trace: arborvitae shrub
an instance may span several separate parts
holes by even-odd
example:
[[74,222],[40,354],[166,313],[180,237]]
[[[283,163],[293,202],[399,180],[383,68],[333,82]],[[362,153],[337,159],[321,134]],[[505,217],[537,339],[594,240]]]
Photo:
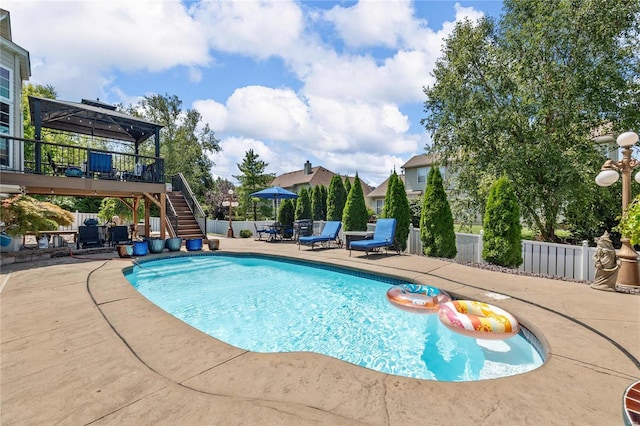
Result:
[[295,220],[308,219],[312,219],[311,201],[308,188],[305,187],[300,190],[299,196],[296,203],[295,216]]
[[428,256],[447,258],[453,258],[457,255],[456,240],[454,228],[453,218],[444,188],[441,174],[438,167],[434,165],[430,170],[427,181],[427,185],[424,196],[420,224],[420,231],[424,254]]
[[484,231],[482,256],[489,263],[507,267],[518,267],[522,262],[520,210],[517,198],[509,180],[505,175],[493,183],[487,200],[483,222]]
[[353,184],[347,198],[342,219],[344,231],[367,231],[368,214],[363,192],[359,177],[356,175]]
[[339,175],[334,175],[331,180],[328,191],[327,202],[327,221],[341,221],[347,194],[345,190],[343,182]]
[[411,220],[411,215],[408,198],[407,198],[404,184],[398,175],[394,171],[390,177],[388,183],[383,213],[383,217],[396,219],[395,245],[402,251],[406,250],[407,242]]

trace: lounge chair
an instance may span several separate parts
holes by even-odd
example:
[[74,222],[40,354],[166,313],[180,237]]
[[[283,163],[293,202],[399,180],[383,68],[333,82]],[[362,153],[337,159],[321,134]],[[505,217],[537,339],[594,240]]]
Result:
[[368,256],[368,252],[384,248],[392,247],[394,244],[394,239],[396,224],[396,218],[390,218],[388,219],[378,219],[376,223],[375,231],[372,239],[359,240],[350,242],[349,249],[349,254],[351,257],[351,250],[358,250],[365,251],[367,258]]
[[312,251],[315,244],[318,243],[328,247],[333,241],[338,247],[342,247],[342,242],[338,235],[342,225],[340,221],[327,221],[320,235],[304,236],[298,237],[298,248],[300,249],[300,244],[311,245]]
[[258,236],[258,240],[262,241],[262,235],[263,233],[267,233],[268,229],[266,228],[261,228],[259,229],[255,223],[254,221],[254,225],[255,231]]

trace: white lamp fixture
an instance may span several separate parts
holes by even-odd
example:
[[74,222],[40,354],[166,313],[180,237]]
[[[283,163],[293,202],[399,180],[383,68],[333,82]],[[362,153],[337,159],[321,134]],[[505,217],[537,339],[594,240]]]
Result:
[[604,187],[609,186],[613,184],[619,180],[620,174],[615,170],[602,170],[595,178],[597,185]]
[[636,144],[638,140],[638,135],[634,132],[626,132],[621,134],[620,134],[616,140],[616,143],[621,147],[625,148],[630,147]]

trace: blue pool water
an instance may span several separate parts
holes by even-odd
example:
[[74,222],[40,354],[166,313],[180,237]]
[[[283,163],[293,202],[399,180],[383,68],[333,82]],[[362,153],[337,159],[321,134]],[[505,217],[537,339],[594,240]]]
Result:
[[395,308],[387,301],[386,292],[392,285],[401,283],[392,279],[330,267],[319,267],[308,263],[281,261],[258,257],[219,255],[215,254],[172,258],[143,262],[125,275],[138,291],[161,308],[190,325],[214,337],[237,347],[254,352],[282,352],[305,351],[322,354],[385,373],[415,378],[445,381],[469,381],[502,377],[526,372],[541,366],[544,360],[531,342],[537,340],[526,331],[505,340],[482,340],[464,336],[449,330],[440,323],[438,316],[409,313]]

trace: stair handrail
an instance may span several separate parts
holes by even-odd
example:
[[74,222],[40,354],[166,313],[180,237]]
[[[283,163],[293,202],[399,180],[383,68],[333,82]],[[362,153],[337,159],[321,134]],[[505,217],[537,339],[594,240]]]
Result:
[[190,208],[203,235],[206,237],[205,226],[206,217],[204,212],[194,195],[188,183],[181,172],[172,177],[172,187],[178,189],[184,197],[188,207]]
[[178,218],[177,213],[171,201],[170,197],[166,197],[165,220],[170,237],[176,237],[178,232]]

